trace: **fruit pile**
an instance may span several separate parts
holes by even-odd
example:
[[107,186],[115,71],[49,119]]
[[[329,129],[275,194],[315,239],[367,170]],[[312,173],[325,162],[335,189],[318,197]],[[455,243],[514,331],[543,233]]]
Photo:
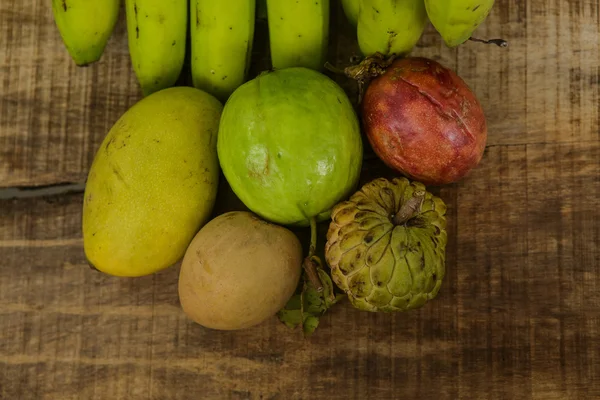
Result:
[[[330,0],[272,0],[190,1],[180,0],[125,0],[131,62],[144,96],[117,120],[105,137],[90,168],[84,195],[82,224],[85,255],[94,269],[117,277],[141,277],[181,263],[178,293],[183,311],[191,320],[211,329],[231,330],[252,327],[274,316],[292,328],[300,326],[306,335],[313,333],[323,313],[344,298],[356,309],[374,312],[396,312],[420,308],[436,297],[445,278],[446,204],[424,185],[446,185],[463,179],[481,162],[487,138],[485,114],[476,96],[456,73],[432,60],[409,56],[429,20],[449,47],[464,44],[489,13],[494,1],[477,0],[341,0],[344,12],[354,27],[363,59],[340,70],[327,63]],[[100,59],[119,13],[119,0],[52,0],[56,24],[75,63],[85,66]],[[268,20],[271,68],[255,76],[249,77],[255,22],[262,15]],[[377,157],[397,175],[393,178],[378,177],[360,185],[365,169],[363,136]],[[361,88],[356,109],[347,94],[328,74],[327,66],[356,80]],[[229,186],[246,210],[216,211],[221,187]],[[176,85],[189,47],[192,85]],[[324,246],[318,243],[319,226],[327,229]],[[311,238],[304,245],[300,238],[304,231]]]

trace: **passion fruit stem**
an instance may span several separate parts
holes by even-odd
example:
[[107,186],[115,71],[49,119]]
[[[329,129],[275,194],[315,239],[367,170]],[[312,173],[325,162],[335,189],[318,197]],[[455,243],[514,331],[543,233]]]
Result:
[[413,193],[413,197],[409,199],[403,204],[401,206],[398,212],[394,216],[392,222],[396,225],[401,225],[405,223],[416,215],[420,212],[421,206],[425,197],[426,191],[418,190]]
[[385,73],[387,69],[392,63],[397,56],[398,55],[393,54],[387,57],[378,52],[374,54],[366,57],[356,64],[347,67],[343,69],[338,68],[327,62],[324,67],[337,74],[342,74],[356,81],[358,85],[358,103],[360,104],[362,101],[365,85],[371,80],[376,78]]
[[506,40],[502,39],[491,39],[487,40],[471,37],[469,39],[470,41],[482,43],[487,44],[494,44],[498,46],[503,48],[508,47],[508,43]]
[[387,57],[378,52],[366,57],[356,65],[347,66],[344,70],[344,74],[350,78],[355,80],[364,82],[377,77],[385,73],[387,69],[393,62],[397,56],[393,54]]
[[304,259],[303,266],[309,280],[318,292],[323,292],[323,285],[321,281],[318,273],[317,268],[321,268],[322,263],[318,256],[315,255],[316,251],[317,239],[317,225],[316,218],[312,217],[310,220],[311,238],[310,243],[309,252],[308,256]]

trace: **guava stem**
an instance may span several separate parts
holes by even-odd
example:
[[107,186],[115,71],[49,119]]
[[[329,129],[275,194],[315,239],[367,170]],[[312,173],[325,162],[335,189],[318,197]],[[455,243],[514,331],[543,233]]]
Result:
[[413,196],[402,205],[399,210],[394,216],[392,221],[394,225],[401,225],[403,224],[415,216],[420,211],[422,203],[425,197],[425,191],[418,190],[413,193]]
[[508,47],[508,43],[506,40],[502,39],[493,39],[485,40],[477,38],[471,37],[469,39],[470,41],[482,43],[487,44],[494,44],[498,46],[503,48]]
[[316,251],[317,241],[317,224],[316,219],[317,218],[313,217],[310,220],[310,225],[311,235],[309,251],[309,257],[315,256],[314,255]]
[[303,263],[303,266],[306,272],[307,276],[309,280],[318,292],[323,292],[323,286],[317,271],[317,264],[314,259],[319,257],[306,257]]
[[308,257],[304,258],[303,266],[305,270],[309,280],[319,293],[323,291],[323,286],[317,271],[317,267],[320,267],[320,259],[315,255],[316,251],[317,239],[317,226],[316,217],[312,217],[310,220],[311,237]]

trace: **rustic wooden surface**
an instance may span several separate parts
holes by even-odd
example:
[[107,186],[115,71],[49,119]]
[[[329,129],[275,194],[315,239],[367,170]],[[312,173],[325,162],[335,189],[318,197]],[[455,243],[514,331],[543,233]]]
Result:
[[[477,32],[480,37],[503,37],[511,43],[507,49],[470,43],[456,50],[445,48],[432,28],[427,31],[415,53],[432,57],[455,69],[479,95],[489,120],[489,141],[484,160],[468,179],[436,190],[449,205],[448,275],[438,299],[420,311],[391,315],[361,313],[342,303],[326,315],[315,336],[308,340],[282,326],[276,319],[243,332],[214,332],[188,322],[180,310],[176,290],[177,266],[150,277],[119,280],[90,270],[84,260],[80,231],[81,193],[0,201],[0,400],[77,399],[470,399],[600,399],[600,38],[599,3],[595,0],[499,0],[486,24]],[[140,96],[130,67],[122,19],[100,63],[80,70],[71,63],[54,26],[47,0],[3,0],[0,4],[0,187],[26,187],[84,181],[95,151],[110,126]],[[332,38],[330,59],[343,62],[356,47],[345,20],[334,13],[333,25],[340,33]],[[343,83],[351,95],[354,86]]]

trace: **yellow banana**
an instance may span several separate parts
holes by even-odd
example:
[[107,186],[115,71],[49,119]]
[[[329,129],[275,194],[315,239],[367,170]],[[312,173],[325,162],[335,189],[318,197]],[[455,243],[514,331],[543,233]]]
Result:
[[191,68],[193,85],[197,88],[205,91],[225,102],[231,93],[246,80],[251,59],[255,25],[256,0],[191,0],[190,14],[191,38]]
[[183,66],[186,48],[187,22],[188,5],[186,0],[125,0],[129,50],[132,65],[144,96],[174,85],[179,77]]
[[369,56],[378,52],[386,56],[393,55],[405,55],[413,49],[421,37],[427,22],[427,15],[423,0],[361,0],[357,28],[357,36],[360,49],[364,56]]
[[425,4],[428,16],[432,24],[442,37],[447,46],[451,47],[455,47],[467,41],[471,35],[487,17],[494,4],[494,0],[425,0]]
[[351,24],[356,27],[357,26],[359,10],[360,0],[341,0],[341,2],[344,13]]
[[329,26],[330,0],[267,0],[268,21],[271,58],[273,68],[280,69],[291,67],[304,67],[320,71],[324,68],[329,38]]
[[52,0],[52,8],[54,19],[62,39],[71,57],[77,65],[82,66],[88,65],[100,59],[117,22],[120,4],[120,0]]

